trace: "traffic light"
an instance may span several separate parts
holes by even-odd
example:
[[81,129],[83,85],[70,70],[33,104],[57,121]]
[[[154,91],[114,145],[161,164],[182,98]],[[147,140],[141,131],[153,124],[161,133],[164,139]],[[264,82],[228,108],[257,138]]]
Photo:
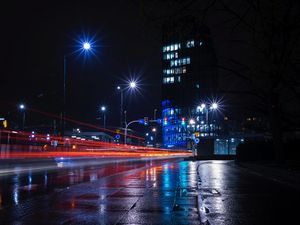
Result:
[[148,117],[144,117],[144,125],[148,125],[149,120]]
[[185,118],[183,116],[181,119],[181,125],[185,125]]
[[164,117],[163,121],[163,125],[167,125],[168,123],[167,117]]

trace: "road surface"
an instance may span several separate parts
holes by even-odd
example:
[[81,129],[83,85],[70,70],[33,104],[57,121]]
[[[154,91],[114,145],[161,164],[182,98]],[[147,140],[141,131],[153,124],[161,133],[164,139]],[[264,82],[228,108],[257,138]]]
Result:
[[178,157],[173,159],[120,162],[98,165],[81,165],[53,170],[41,170],[36,172],[16,173],[0,177],[0,224],[181,224],[220,224],[229,225],[244,224],[248,225],[267,224],[298,224],[298,217],[299,189],[282,184],[248,170],[237,165],[232,161],[184,161]]

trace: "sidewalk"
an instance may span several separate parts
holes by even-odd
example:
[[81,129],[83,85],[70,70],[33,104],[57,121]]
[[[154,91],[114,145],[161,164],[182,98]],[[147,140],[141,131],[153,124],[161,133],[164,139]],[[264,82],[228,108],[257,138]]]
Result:
[[245,169],[250,170],[248,171],[257,175],[265,178],[282,184],[287,185],[298,190],[300,190],[300,166],[299,162],[293,162],[289,161],[282,165],[272,162],[236,162],[237,165]]
[[234,225],[238,224],[249,225],[257,225],[294,224],[298,219],[298,209],[296,206],[300,200],[299,183],[299,170],[295,167],[285,167],[272,164],[244,163],[237,164],[233,161],[227,160],[207,160],[197,162],[198,188],[198,205],[201,222],[201,225]]

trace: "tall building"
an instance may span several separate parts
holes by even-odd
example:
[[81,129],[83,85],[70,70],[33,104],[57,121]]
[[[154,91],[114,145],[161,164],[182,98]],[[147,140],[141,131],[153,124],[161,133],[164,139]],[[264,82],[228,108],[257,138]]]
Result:
[[212,113],[208,106],[203,107],[214,94],[218,86],[217,71],[216,66],[217,62],[209,29],[207,27],[199,25],[196,19],[192,17],[184,17],[176,20],[166,22],[163,27],[162,68],[163,66],[162,81],[162,108],[163,124],[162,128],[163,140],[163,146],[167,148],[184,148],[189,147],[189,140],[194,139],[199,136],[213,135],[216,125],[212,123],[213,117]]

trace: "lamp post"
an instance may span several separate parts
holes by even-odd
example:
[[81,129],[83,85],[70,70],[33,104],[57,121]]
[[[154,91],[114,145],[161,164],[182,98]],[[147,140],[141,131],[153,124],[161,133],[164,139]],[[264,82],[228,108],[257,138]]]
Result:
[[19,109],[21,110],[22,114],[22,130],[24,130],[25,124],[25,105],[23,104],[19,104]]
[[132,120],[134,121],[130,121],[128,124],[126,121],[125,125],[125,129],[124,142],[125,146],[127,143],[127,132],[129,125],[133,124],[134,123],[140,123],[140,120]]
[[157,109],[154,109],[154,116],[153,120],[156,120],[156,115]]
[[[62,126],[62,132],[61,134],[63,138],[65,132],[65,128],[66,122],[65,123],[66,111],[66,92],[67,74],[67,57],[73,53],[68,53],[70,54],[65,54],[63,58],[64,64],[64,69],[63,86],[63,112],[61,116]],[[88,41],[82,43],[82,51],[87,51],[91,50],[91,45]]]
[[[125,112],[123,108],[124,108],[124,91],[129,90],[127,89],[131,89],[133,90],[137,88],[137,85],[135,81],[132,81],[127,84],[129,85],[123,88],[121,86],[117,86],[117,89],[120,93],[120,127],[123,127],[123,115]],[[126,123],[126,121],[124,122]],[[126,124],[124,125],[126,126]]]
[[106,125],[106,107],[105,106],[101,106],[101,111],[103,115],[103,126],[105,129]]
[[208,108],[205,103],[202,103],[199,107],[198,105],[197,110],[200,110],[198,111],[203,112],[203,110],[205,110],[206,118],[205,125],[206,123],[207,128],[207,132],[210,131],[209,118],[209,111],[213,111],[217,110],[219,106],[218,107],[218,103],[214,102],[210,105],[210,107]]

